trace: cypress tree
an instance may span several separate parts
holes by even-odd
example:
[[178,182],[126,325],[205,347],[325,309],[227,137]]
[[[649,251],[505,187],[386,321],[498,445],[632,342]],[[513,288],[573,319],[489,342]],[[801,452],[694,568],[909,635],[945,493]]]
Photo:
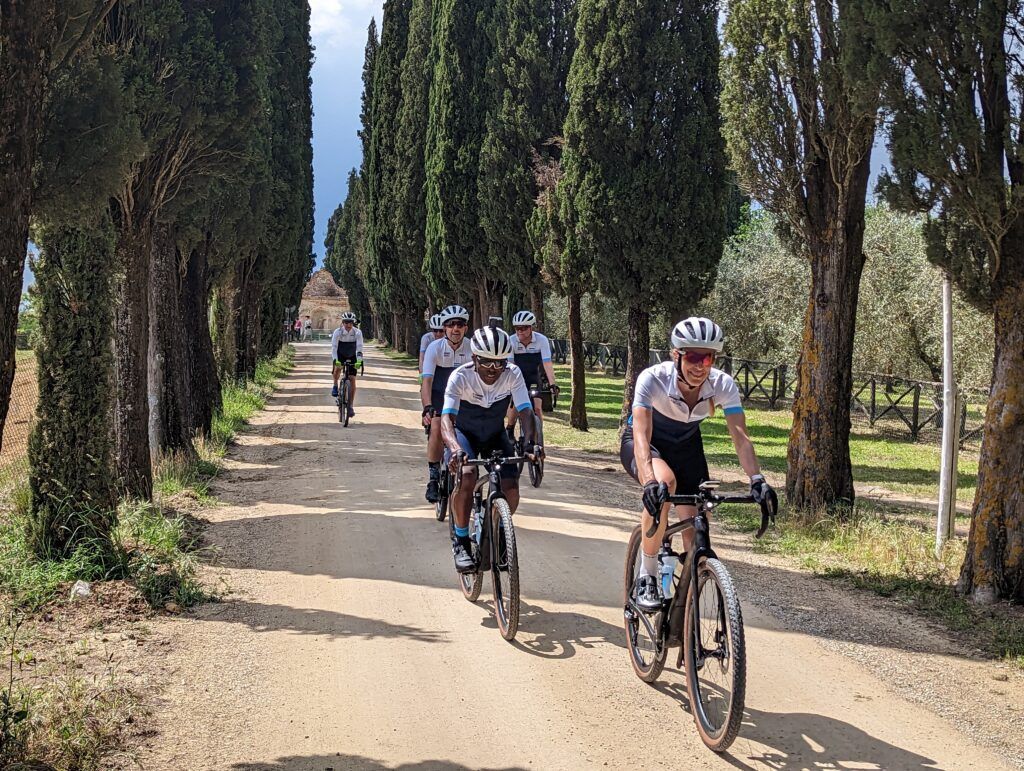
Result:
[[495,309],[495,295],[500,293],[500,280],[488,270],[480,245],[485,242],[479,219],[478,181],[481,145],[485,131],[485,119],[489,98],[485,75],[491,49],[488,31],[493,13],[493,0],[472,0],[468,2],[453,0],[435,0],[430,57],[434,64],[430,95],[430,108],[425,155],[426,175],[426,250],[423,273],[434,296],[463,300],[471,293],[476,299],[478,322]]
[[362,321],[364,334],[373,333],[372,329],[368,331],[366,322],[371,316],[370,300],[359,274],[357,256],[361,241],[361,222],[365,215],[365,200],[364,187],[356,169],[352,169],[348,177],[346,198],[336,211],[334,217],[335,227],[328,230],[327,253],[324,264],[339,285],[346,290],[351,308]]
[[111,354],[113,249],[114,237],[108,214],[102,214],[98,222],[48,228],[39,233],[40,254],[33,266],[37,282],[37,301],[40,314],[40,342],[36,350],[40,395],[36,422],[29,440],[30,484],[32,493],[31,540],[38,554],[54,557],[68,557],[79,543],[107,539],[116,517],[109,417],[111,404],[112,360]]
[[433,5],[432,0],[413,0],[410,15],[407,46],[400,73],[400,112],[397,125],[395,191],[397,209],[394,224],[396,261],[402,268],[405,283],[420,287],[420,293],[424,298],[427,293],[426,281],[422,274],[425,248],[426,217],[424,152],[429,114],[429,94],[432,71],[430,67],[431,20]]
[[882,50],[891,56],[883,102],[890,119],[889,147],[894,171],[883,176],[880,187],[886,198],[900,209],[929,213],[924,229],[929,258],[944,268],[975,305],[993,311],[996,340],[991,390],[987,408],[968,546],[958,587],[979,604],[1001,599],[1024,601],[1024,495],[1020,494],[1024,470],[1024,223],[1024,133],[1020,132],[1024,113],[1024,23],[1020,3],[985,0],[952,3],[902,0],[889,4],[874,3],[870,7]]
[[401,66],[408,40],[409,16],[413,0],[389,0],[385,3],[381,32],[381,41],[374,68],[373,89],[373,116],[367,182],[367,209],[368,213],[367,250],[373,282],[391,318],[393,345],[398,348],[406,348],[409,328],[408,317],[415,303],[416,287],[408,285],[396,248],[396,224],[400,216],[397,134],[401,103]]
[[554,92],[554,72],[550,58],[551,18],[546,12],[550,4],[542,0],[496,0],[493,24],[495,43],[487,70],[487,86],[493,100],[486,120],[486,133],[481,145],[478,196],[480,223],[486,239],[488,267],[520,295],[529,293],[537,279],[538,271],[527,236],[527,223],[533,211],[538,191],[534,179],[533,161],[542,141],[550,137],[557,122],[554,116],[562,100],[562,94]]
[[784,240],[810,260],[812,278],[798,369],[798,386],[788,450],[787,495],[791,505],[805,509],[854,499],[849,449],[851,373],[858,292],[863,263],[865,201],[878,108],[879,80],[873,69],[876,55],[863,20],[863,3],[859,0],[838,4],[814,0],[786,4],[777,0],[732,0],[724,32],[729,50],[724,60],[723,110],[730,155],[743,187],[782,223]]
[[91,44],[95,32],[111,9],[111,0],[22,0],[16,3],[5,3],[0,10],[0,160],[0,275],[0,442],[7,415],[15,369],[15,337],[29,232],[29,220],[34,210],[35,187],[29,182],[38,163],[39,142],[46,126],[45,113],[51,98],[49,87]]
[[364,48],[364,61],[362,73],[362,87],[360,117],[360,123],[361,127],[358,132],[362,147],[362,157],[361,176],[365,179],[371,152],[371,145],[373,118],[373,86],[375,66],[380,45],[375,18],[371,18],[367,32],[367,41]]
[[567,250],[592,260],[599,289],[628,307],[628,356],[623,416],[628,413],[637,376],[648,363],[650,313],[671,303],[676,307],[695,304],[710,287],[723,246],[725,178],[723,142],[720,133],[716,5],[706,0],[678,4],[636,3],[625,0],[582,0],[578,7],[575,51],[568,81],[569,111],[565,126],[564,177],[560,184]]

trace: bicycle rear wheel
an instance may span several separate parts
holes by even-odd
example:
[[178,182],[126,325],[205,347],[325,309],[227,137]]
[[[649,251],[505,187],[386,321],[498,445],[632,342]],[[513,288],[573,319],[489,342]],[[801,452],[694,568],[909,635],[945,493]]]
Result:
[[[483,574],[479,569],[473,573],[462,573],[458,574],[460,585],[465,598],[470,602],[474,602],[478,599],[482,589],[483,578]],[[453,543],[455,539],[454,526],[454,516],[449,518],[450,522],[449,527]],[[477,563],[479,566],[478,546],[474,540],[471,546],[474,555],[477,559]],[[470,515],[469,522],[470,532],[473,533],[473,517],[477,515],[475,512]]]
[[[530,480],[533,487],[540,487],[544,472],[544,459],[537,462],[526,462]],[[522,424],[522,416],[517,416],[514,432],[514,442],[517,454],[522,454],[525,442],[525,435]],[[534,422],[534,441],[543,447],[543,422],[535,413],[532,418]]]
[[[449,504],[448,495],[448,477],[446,469],[442,469],[438,481],[438,498],[435,504],[435,514],[437,521],[444,521],[447,513]],[[452,534],[454,537],[454,532],[452,529]]]
[[348,408],[350,396],[350,383],[346,377],[343,381],[338,400],[339,408],[339,419],[343,427],[347,427],[349,423],[349,419]]
[[663,669],[667,658],[667,646],[660,636],[660,631],[663,621],[661,612],[653,614],[645,614],[636,607],[634,589],[641,563],[641,553],[642,537],[640,525],[634,528],[628,543],[624,575],[624,618],[631,663],[637,676],[646,683],[652,683],[657,680]]
[[517,549],[511,510],[507,501],[498,497],[493,502],[491,510],[492,522],[491,534],[494,539],[496,556],[492,561],[492,580],[494,595],[495,617],[502,636],[507,641],[514,639],[518,628],[520,605],[519,571]]
[[[743,623],[739,601],[731,578],[723,563],[716,559],[704,559],[698,567],[696,583],[691,583],[688,591],[685,622],[684,649],[687,692],[698,732],[705,745],[717,752],[725,751],[735,739],[741,726],[745,699],[745,647]],[[693,618],[693,592],[697,592],[698,618]]]

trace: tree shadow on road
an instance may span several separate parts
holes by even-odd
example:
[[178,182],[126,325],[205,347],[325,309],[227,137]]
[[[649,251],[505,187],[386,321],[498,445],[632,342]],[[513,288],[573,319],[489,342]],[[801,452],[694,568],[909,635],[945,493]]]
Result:
[[[624,629],[588,615],[575,612],[552,611],[521,601],[520,612],[520,635],[512,643],[513,647],[543,659],[569,659],[576,655],[578,649],[591,649],[608,644],[625,649]],[[485,628],[498,629],[493,613],[494,607],[492,599],[480,604],[487,614],[480,622]]]
[[451,761],[439,760],[428,760],[393,765],[367,757],[342,753],[298,756],[288,756],[269,761],[235,763],[230,768],[234,771],[472,771],[477,768],[481,771],[528,771],[522,766],[484,767],[478,766],[466,766]]
[[[730,751],[720,756],[734,767],[748,771],[765,768],[783,771],[803,771],[813,769],[859,769],[885,771],[889,769],[908,771],[940,768],[936,761],[882,740],[857,727],[839,719],[812,713],[769,712],[747,707],[739,736]],[[687,721],[692,720],[692,713],[684,682],[654,683],[653,688],[677,701]]]

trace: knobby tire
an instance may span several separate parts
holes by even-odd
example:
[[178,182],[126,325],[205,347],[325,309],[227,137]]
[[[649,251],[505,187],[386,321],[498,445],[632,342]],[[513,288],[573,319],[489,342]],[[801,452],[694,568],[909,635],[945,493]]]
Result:
[[[637,525],[634,529],[628,542],[624,574],[624,621],[631,664],[637,676],[646,683],[653,683],[658,679],[665,665],[668,651],[666,642],[657,637],[652,638],[639,615],[640,611],[630,605],[639,568],[639,555],[642,543],[641,527]],[[660,630],[662,622],[662,612],[650,614],[647,618],[654,630]],[[645,638],[649,643],[644,645]]]
[[499,630],[503,638],[508,641],[513,640],[518,630],[520,603],[519,568],[516,542],[511,510],[507,501],[502,498],[497,498],[493,501],[491,511],[492,523],[491,531],[495,550],[495,558],[492,562],[492,580],[494,595],[494,611]]

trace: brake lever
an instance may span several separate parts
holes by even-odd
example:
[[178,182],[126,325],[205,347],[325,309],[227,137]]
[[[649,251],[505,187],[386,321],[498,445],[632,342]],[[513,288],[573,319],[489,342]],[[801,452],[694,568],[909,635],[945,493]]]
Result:
[[659,528],[662,511],[663,506],[658,508],[657,514],[652,515],[653,525],[645,534],[645,538],[649,538],[653,537]]
[[769,525],[774,528],[775,524],[775,513],[771,511],[766,501],[762,501],[760,505],[762,514],[760,527],[755,535],[755,539],[760,539],[768,529]]

